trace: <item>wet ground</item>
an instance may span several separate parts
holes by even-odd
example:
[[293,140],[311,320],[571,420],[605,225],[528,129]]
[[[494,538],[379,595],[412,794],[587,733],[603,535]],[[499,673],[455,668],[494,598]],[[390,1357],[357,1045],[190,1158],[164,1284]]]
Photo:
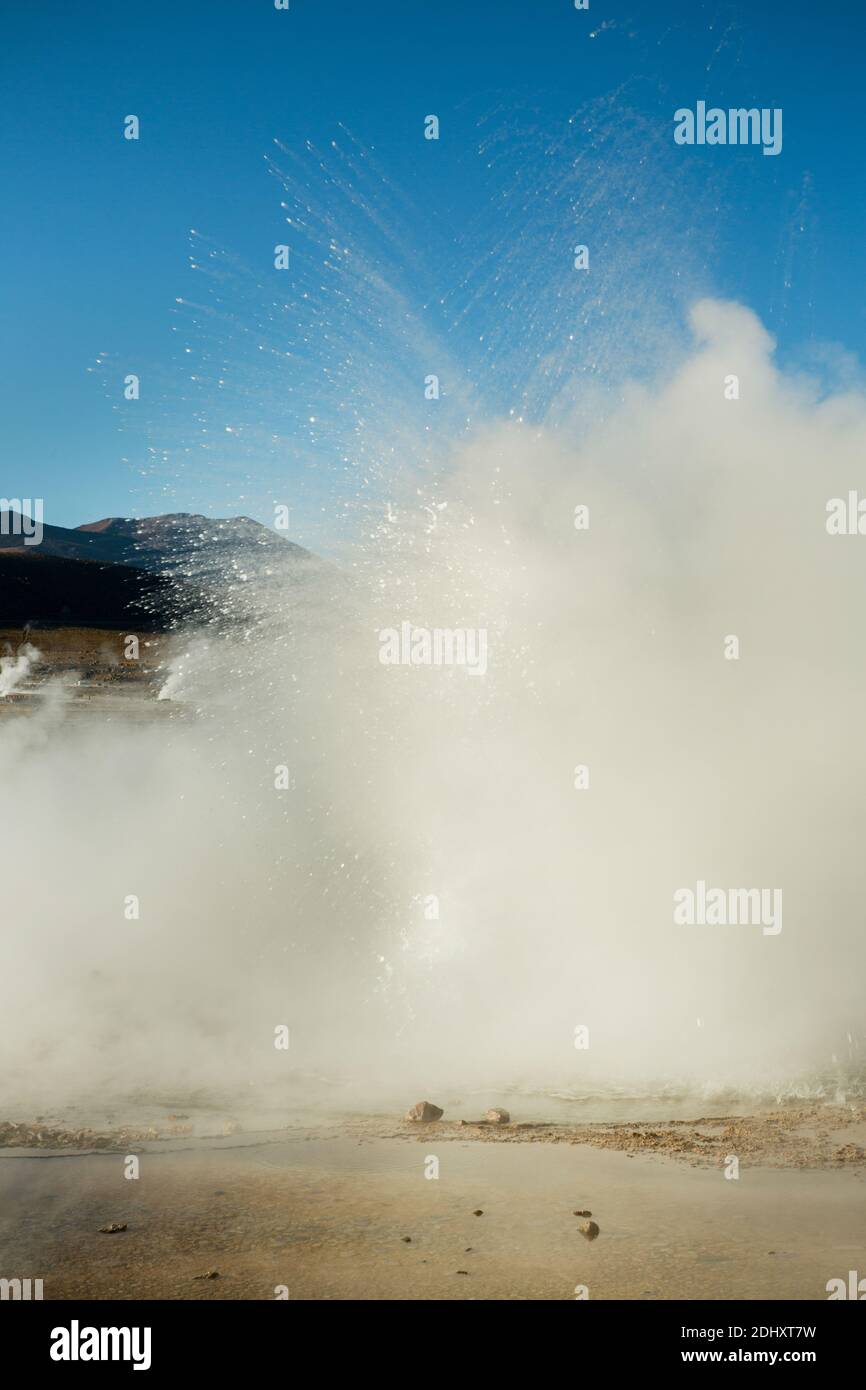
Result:
[[[580,1285],[595,1299],[822,1299],[829,1279],[866,1267],[866,1181],[861,1170],[776,1170],[742,1165],[737,1181],[715,1168],[697,1168],[659,1156],[636,1155],[571,1144],[494,1144],[421,1136],[420,1142],[352,1137],[335,1131],[330,1138],[255,1136],[138,1145],[139,1177],[128,1179],[129,1157],[121,1152],[54,1155],[5,1151],[0,1158],[0,1277],[43,1278],[45,1298],[273,1299],[285,1288],[292,1299],[573,1300]],[[575,1211],[591,1212],[600,1234],[588,1241]],[[99,1233],[110,1222],[127,1227],[114,1235]]]

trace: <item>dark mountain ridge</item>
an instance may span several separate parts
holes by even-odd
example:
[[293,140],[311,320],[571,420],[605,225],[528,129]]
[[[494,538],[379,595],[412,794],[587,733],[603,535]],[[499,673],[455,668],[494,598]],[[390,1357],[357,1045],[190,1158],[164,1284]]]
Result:
[[76,627],[149,632],[166,630],[202,607],[202,597],[189,587],[158,573],[122,564],[109,564],[42,553],[37,547],[26,549],[0,548],[0,628]]
[[317,560],[311,553],[248,517],[214,519],[195,514],[177,513],[145,518],[106,518],[71,529],[43,524],[40,543],[27,543],[32,524],[15,511],[0,511],[0,627],[31,625],[118,628],[165,629],[185,619],[206,617],[213,611],[209,595],[223,578],[258,564],[300,566]]

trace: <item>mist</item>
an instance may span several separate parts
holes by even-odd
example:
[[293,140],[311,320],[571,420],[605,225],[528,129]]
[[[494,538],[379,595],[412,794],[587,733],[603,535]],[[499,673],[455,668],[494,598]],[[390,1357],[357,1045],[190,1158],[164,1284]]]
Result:
[[[0,723],[5,929],[0,938],[0,1037],[6,1098],[73,1099],[79,1093],[195,1088],[287,1095],[300,1079],[326,1104],[329,1084],[350,1086],[359,1105],[450,1087],[514,1085],[579,1094],[607,1087],[853,1093],[862,1079],[862,866],[864,750],[855,736],[865,667],[859,615],[866,562],[859,538],[827,534],[827,502],[855,488],[866,443],[866,397],[847,386],[834,393],[775,364],[773,339],[745,306],[704,298],[690,309],[691,346],[658,357],[653,382],[624,382],[587,409],[586,388],[560,391],[549,423],[491,416],[443,447],[427,471],[395,470],[386,506],[365,510],[340,565],[311,566],[302,576],[273,565],[227,581],[225,604],[241,621],[179,636],[162,684],[170,720],[72,719],[63,683],[46,682],[36,714]],[[677,926],[673,894],[702,880],[713,887],[782,890],[783,930],[768,936],[755,924]],[[380,633],[401,626],[486,632],[486,674],[453,665],[382,664]],[[289,1050],[274,1047],[278,1028],[289,1028]]]

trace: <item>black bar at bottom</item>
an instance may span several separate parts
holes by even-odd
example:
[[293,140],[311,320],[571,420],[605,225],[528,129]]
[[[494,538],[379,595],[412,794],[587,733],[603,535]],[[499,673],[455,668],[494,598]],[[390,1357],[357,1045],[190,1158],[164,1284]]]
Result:
[[[476,1338],[476,1352],[489,1369],[530,1358],[530,1364],[571,1362],[576,1373],[592,1365],[614,1375],[621,1369],[661,1370],[713,1366],[805,1367],[821,1373],[823,1380],[859,1363],[863,1342],[863,1314],[838,1302],[702,1302],[574,1301],[564,1318],[553,1318],[544,1329],[550,1341],[538,1342],[539,1324],[496,1326],[496,1320],[459,1323],[460,1353],[442,1319],[442,1303],[411,1308],[401,1303],[401,1316],[378,1325],[376,1301],[364,1303],[363,1322],[352,1328],[355,1315],[346,1303],[326,1303],[319,1312],[301,1301],[233,1302],[213,1299],[193,1302],[0,1302],[0,1327],[5,1363],[16,1353],[29,1370],[64,1375],[84,1373],[92,1377],[99,1369],[162,1376],[180,1371],[223,1377],[230,1372],[256,1377],[269,1366],[299,1369],[298,1357],[310,1354],[331,1373],[343,1354],[355,1374],[391,1377],[398,1367],[441,1371],[464,1361]],[[417,1358],[406,1362],[401,1342],[411,1336]]]

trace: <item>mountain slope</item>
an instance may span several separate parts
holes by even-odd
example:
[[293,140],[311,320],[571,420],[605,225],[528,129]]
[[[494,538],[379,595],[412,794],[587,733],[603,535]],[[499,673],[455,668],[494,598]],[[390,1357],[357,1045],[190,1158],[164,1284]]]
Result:
[[77,527],[75,534],[83,535],[89,543],[100,540],[110,546],[128,546],[132,563],[156,568],[162,560],[175,566],[184,562],[206,561],[209,566],[222,558],[243,553],[262,554],[281,559],[303,559],[310,553],[261,524],[247,517],[215,519],[196,514],[175,513],[139,519],[109,518]]
[[[18,514],[0,511],[0,626],[29,624],[158,630],[182,618],[206,619],[218,610],[230,617],[233,605],[224,601],[238,581],[265,569],[268,573],[312,573],[321,562],[308,551],[249,518],[212,519],[193,514],[179,513],[139,519],[107,518],[72,529],[45,525],[39,546],[26,544]],[[224,599],[215,609],[212,601],[218,590]]]
[[195,514],[177,513],[139,519],[112,517],[70,528],[45,525],[39,547],[25,545],[16,513],[0,512],[0,550],[38,550],[44,554],[70,559],[85,559],[118,564],[131,564],[145,569],[177,568],[187,564],[194,569],[200,560],[209,569],[227,559],[242,555],[266,555],[280,560],[312,558],[309,552],[265,526],[246,517],[214,519]]

